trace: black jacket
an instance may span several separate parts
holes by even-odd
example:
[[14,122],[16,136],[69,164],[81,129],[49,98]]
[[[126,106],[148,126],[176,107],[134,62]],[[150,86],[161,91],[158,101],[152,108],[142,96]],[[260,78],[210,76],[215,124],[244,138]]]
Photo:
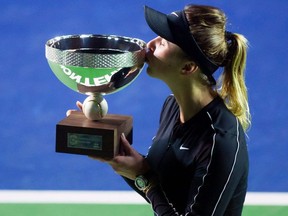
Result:
[[[242,210],[247,188],[248,168],[248,156],[245,138],[245,134],[237,118],[228,110],[220,97],[215,98],[212,102],[202,109],[199,113],[183,124],[179,123],[179,108],[173,94],[166,99],[161,114],[159,128],[147,155],[147,159],[154,173],[158,175],[160,186],[150,190],[147,195],[148,201],[151,203],[156,215],[179,215],[220,216],[224,215],[235,216],[241,215]],[[138,191],[142,196],[144,194]],[[134,185],[130,184],[134,189]]]

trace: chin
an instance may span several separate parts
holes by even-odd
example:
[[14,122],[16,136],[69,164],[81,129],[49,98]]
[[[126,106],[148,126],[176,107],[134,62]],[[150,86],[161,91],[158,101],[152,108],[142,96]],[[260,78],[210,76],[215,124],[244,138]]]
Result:
[[153,73],[150,67],[147,67],[146,72],[149,76],[154,77],[153,74]]

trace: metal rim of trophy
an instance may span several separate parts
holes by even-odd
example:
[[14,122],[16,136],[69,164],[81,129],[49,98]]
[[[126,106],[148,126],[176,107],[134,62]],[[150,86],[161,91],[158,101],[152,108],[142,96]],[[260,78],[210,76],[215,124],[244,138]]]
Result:
[[45,52],[46,58],[50,61],[62,65],[90,68],[122,68],[133,67],[144,64],[146,43],[140,39],[113,35],[100,35],[90,34],[84,35],[66,35],[53,38],[47,41],[45,47],[46,47]]

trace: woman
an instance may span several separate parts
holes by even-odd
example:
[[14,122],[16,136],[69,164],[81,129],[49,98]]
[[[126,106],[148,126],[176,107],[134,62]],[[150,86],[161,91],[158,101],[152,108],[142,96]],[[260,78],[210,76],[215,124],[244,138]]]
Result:
[[[150,203],[156,215],[229,215],[234,216],[241,215],[247,187],[248,165],[248,157],[245,138],[245,132],[250,124],[250,119],[244,75],[246,60],[247,41],[242,35],[225,31],[226,19],[224,13],[216,7],[196,5],[188,5],[182,10],[166,15],[150,8],[145,6],[145,17],[149,26],[158,36],[147,44],[148,50],[147,54],[148,74],[165,82],[171,90],[173,94],[166,99],[161,113],[159,129],[147,156],[143,157],[132,148],[124,136],[121,137],[122,143],[121,153],[117,156],[108,162],[117,173],[123,176],[128,183]],[[220,81],[216,84],[213,74],[217,69],[222,67],[223,71]]]

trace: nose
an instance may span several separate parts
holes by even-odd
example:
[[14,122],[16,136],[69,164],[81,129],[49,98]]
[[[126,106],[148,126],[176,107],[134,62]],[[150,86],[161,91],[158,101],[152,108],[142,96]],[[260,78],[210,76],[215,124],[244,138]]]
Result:
[[158,37],[155,38],[151,40],[147,43],[147,47],[150,51],[154,52],[156,46],[157,40],[160,38]]

